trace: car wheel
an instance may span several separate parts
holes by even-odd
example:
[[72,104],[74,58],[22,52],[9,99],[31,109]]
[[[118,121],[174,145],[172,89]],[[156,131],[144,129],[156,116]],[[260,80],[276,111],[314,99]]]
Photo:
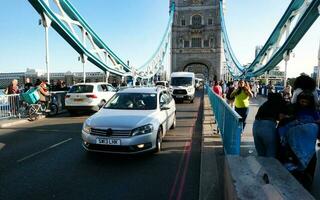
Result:
[[176,114],[174,114],[174,117],[172,127],[171,125],[170,129],[175,129],[176,125]]
[[159,127],[157,135],[156,143],[156,147],[155,152],[159,152],[161,151],[162,143],[162,138],[163,132],[162,127]]
[[194,98],[193,97],[190,101],[190,103],[193,103],[194,102]]
[[50,113],[49,111],[48,115],[51,116],[58,114],[58,106],[55,104],[51,104],[50,107]]

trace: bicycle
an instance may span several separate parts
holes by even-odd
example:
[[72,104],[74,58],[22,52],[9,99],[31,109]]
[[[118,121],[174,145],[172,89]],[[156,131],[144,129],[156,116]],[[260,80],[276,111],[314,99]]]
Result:
[[[49,104],[49,109],[47,107],[46,102],[43,102],[39,101],[35,104],[29,104],[28,107],[27,112],[28,110],[28,118],[30,121],[34,121],[37,120],[40,115],[43,115],[50,116],[54,115],[58,113],[58,106],[55,102],[55,97],[51,98],[50,97]],[[46,111],[49,110],[50,110],[51,111]]]
[[[49,96],[49,108],[50,112],[46,112],[47,108],[48,109],[46,105],[48,103],[39,101],[39,96],[38,98],[36,89],[34,89],[30,91],[31,92],[21,94],[21,100],[19,103],[18,117],[21,118],[28,118],[29,121],[33,121],[37,120],[40,115],[52,116],[58,113],[58,106],[56,97],[52,96]],[[29,95],[32,94],[34,95]]]

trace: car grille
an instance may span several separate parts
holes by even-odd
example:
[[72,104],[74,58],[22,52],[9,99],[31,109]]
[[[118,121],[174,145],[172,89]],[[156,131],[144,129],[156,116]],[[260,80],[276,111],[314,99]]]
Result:
[[177,89],[173,91],[173,94],[187,94],[187,91],[183,89]]
[[131,130],[119,130],[103,129],[91,129],[91,130],[90,134],[98,136],[115,136],[130,137],[131,135]]

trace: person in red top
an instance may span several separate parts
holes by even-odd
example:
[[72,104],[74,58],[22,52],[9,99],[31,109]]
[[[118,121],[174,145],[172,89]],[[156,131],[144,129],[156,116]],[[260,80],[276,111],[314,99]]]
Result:
[[217,80],[216,82],[215,80],[213,88],[214,94],[215,92],[218,96],[223,97],[222,88],[219,84]]

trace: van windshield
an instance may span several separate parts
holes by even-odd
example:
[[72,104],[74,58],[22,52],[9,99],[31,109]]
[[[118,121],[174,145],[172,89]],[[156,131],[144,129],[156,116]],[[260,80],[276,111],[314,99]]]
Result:
[[174,86],[191,86],[192,84],[192,77],[172,77],[171,80],[171,85]]

